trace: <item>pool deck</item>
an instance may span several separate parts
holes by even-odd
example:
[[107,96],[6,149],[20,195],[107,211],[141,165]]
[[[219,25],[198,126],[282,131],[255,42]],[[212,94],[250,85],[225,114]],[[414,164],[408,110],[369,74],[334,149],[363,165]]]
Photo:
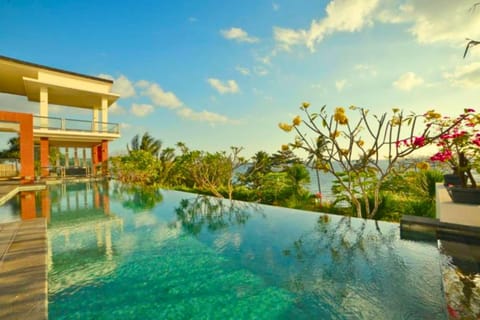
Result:
[[19,319],[39,320],[48,319],[48,295],[47,272],[47,242],[46,221],[43,217],[35,219],[13,222],[0,225],[0,319],[8,320]]

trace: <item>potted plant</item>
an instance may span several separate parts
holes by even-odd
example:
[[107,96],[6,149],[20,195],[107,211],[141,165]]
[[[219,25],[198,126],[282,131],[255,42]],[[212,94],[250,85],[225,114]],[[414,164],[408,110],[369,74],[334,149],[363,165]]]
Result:
[[480,204],[480,189],[477,188],[477,184],[472,170],[477,169],[480,162],[480,114],[471,109],[466,109],[457,118],[443,117],[438,113],[432,110],[428,111],[425,115],[428,127],[433,130],[438,130],[443,133],[438,137],[437,142],[438,150],[430,159],[433,161],[443,162],[448,164],[452,171],[451,175],[446,175],[445,181],[452,200],[456,202],[475,204]]

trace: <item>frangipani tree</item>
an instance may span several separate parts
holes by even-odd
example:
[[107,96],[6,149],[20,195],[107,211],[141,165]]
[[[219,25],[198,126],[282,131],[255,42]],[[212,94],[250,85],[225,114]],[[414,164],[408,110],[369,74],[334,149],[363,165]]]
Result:
[[357,121],[348,116],[346,110],[341,107],[336,108],[332,116],[327,113],[326,106],[322,107],[318,113],[309,111],[310,104],[305,102],[300,108],[306,116],[303,120],[300,116],[296,116],[291,123],[280,123],[279,127],[286,132],[295,131],[297,135],[294,142],[289,145],[294,149],[301,149],[307,152],[309,162],[313,164],[314,168],[331,173],[337,180],[340,192],[351,204],[358,217],[374,218],[381,202],[380,189],[383,181],[392,171],[396,162],[428,144],[439,136],[431,136],[428,125],[420,128],[424,115],[410,114],[406,116],[401,110],[395,109],[389,114],[385,113],[379,116],[371,115],[367,109],[351,106],[350,111],[358,114]]

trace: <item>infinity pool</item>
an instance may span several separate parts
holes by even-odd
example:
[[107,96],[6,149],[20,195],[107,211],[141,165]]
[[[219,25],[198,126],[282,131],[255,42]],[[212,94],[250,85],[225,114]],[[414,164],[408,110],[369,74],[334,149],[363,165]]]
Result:
[[162,190],[150,191],[125,189],[116,184],[81,184],[52,186],[48,193],[50,208],[48,234],[50,251],[49,264],[49,319],[447,319],[440,266],[440,254],[435,243],[421,243],[399,239],[399,224],[370,221],[217,199],[193,194]]

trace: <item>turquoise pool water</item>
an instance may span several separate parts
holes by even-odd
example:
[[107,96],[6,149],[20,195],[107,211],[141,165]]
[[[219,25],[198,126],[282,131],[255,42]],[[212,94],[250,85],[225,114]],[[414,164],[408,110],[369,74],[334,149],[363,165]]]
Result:
[[440,267],[440,254],[435,244],[400,240],[398,224],[367,221],[281,208],[226,201],[192,194],[162,190],[155,192],[126,190],[112,184],[77,184],[66,186],[53,186],[49,192],[50,204],[48,235],[50,251],[49,264],[49,319],[446,319]]

